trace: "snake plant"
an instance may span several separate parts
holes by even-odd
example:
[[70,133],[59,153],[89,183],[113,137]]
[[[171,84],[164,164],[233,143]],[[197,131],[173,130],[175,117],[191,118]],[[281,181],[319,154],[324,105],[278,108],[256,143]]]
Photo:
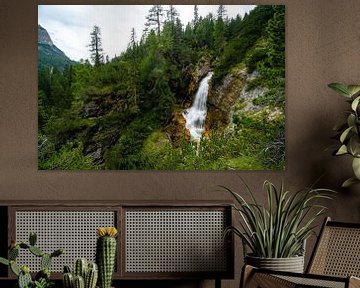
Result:
[[219,186],[231,194],[234,198],[236,203],[232,206],[240,215],[239,227],[229,227],[226,232],[232,232],[243,240],[244,245],[248,246],[252,252],[252,256],[270,258],[285,258],[297,256],[302,254],[303,246],[306,239],[313,233],[316,226],[316,219],[325,212],[326,207],[318,204],[318,200],[325,199],[331,199],[331,196],[334,191],[326,189],[320,189],[306,188],[294,193],[285,190],[283,184],[278,190],[275,185],[268,181],[264,181],[264,188],[267,194],[267,202],[265,206],[258,202],[247,184],[242,180],[244,184],[246,194],[250,197],[251,201],[246,201],[245,198],[238,193],[224,186]]
[[360,104],[359,106],[360,98],[360,85],[346,85],[338,83],[332,83],[327,86],[335,91],[341,95],[347,98],[347,102],[350,104],[351,108],[348,113],[347,120],[346,122],[342,124],[335,127],[334,130],[338,133],[339,137],[340,145],[333,154],[337,155],[344,155],[348,154],[353,157],[352,164],[353,171],[354,173],[354,177],[352,177],[343,182],[342,186],[345,187],[360,183]]

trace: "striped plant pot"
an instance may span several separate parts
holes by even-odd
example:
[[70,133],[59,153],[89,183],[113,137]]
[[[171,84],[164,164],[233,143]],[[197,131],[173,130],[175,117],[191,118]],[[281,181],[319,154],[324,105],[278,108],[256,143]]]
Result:
[[298,256],[286,258],[269,258],[257,257],[249,255],[246,255],[245,259],[245,263],[252,266],[259,268],[273,270],[278,271],[282,271],[302,273],[304,272],[304,256]]

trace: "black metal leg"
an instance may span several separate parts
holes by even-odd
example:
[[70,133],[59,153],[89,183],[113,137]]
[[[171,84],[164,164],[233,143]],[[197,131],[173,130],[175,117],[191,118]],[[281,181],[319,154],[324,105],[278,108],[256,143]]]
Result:
[[216,278],[215,281],[215,288],[221,288],[221,279],[220,278]]

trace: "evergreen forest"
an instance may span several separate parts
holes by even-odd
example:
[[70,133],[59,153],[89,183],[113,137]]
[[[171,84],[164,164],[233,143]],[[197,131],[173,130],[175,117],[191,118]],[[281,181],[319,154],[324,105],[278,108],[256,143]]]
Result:
[[[285,168],[285,5],[259,5],[243,16],[228,17],[225,5],[217,5],[217,13],[200,16],[198,12],[200,5],[193,5],[193,20],[183,24],[175,7],[171,5],[155,5],[150,8],[146,19],[138,19],[146,24],[143,34],[137,36],[133,28],[125,51],[110,60],[103,48],[102,28],[95,24],[89,35],[89,59],[59,67],[55,65],[41,65],[38,70],[38,168],[42,170],[194,170],[277,170]],[[191,107],[200,84],[210,71],[212,76],[208,83],[205,124],[201,138],[193,140],[186,126],[185,111]]]

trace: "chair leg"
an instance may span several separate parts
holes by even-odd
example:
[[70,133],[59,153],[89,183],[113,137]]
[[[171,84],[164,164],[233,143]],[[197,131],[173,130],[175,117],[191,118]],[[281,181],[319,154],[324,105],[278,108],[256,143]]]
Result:
[[[240,288],[272,288],[276,287],[287,288],[295,288],[296,284],[283,279],[277,277],[270,274],[258,272],[256,271],[257,269],[251,266],[247,265],[245,266],[244,266],[242,270],[242,274],[240,284]],[[356,287],[357,288],[359,286],[354,286],[354,288]]]
[[221,278],[216,278],[215,281],[215,288],[221,288]]
[[249,265],[244,265],[244,268],[243,266],[241,276],[239,288],[245,288],[249,285],[254,269],[255,268]]

